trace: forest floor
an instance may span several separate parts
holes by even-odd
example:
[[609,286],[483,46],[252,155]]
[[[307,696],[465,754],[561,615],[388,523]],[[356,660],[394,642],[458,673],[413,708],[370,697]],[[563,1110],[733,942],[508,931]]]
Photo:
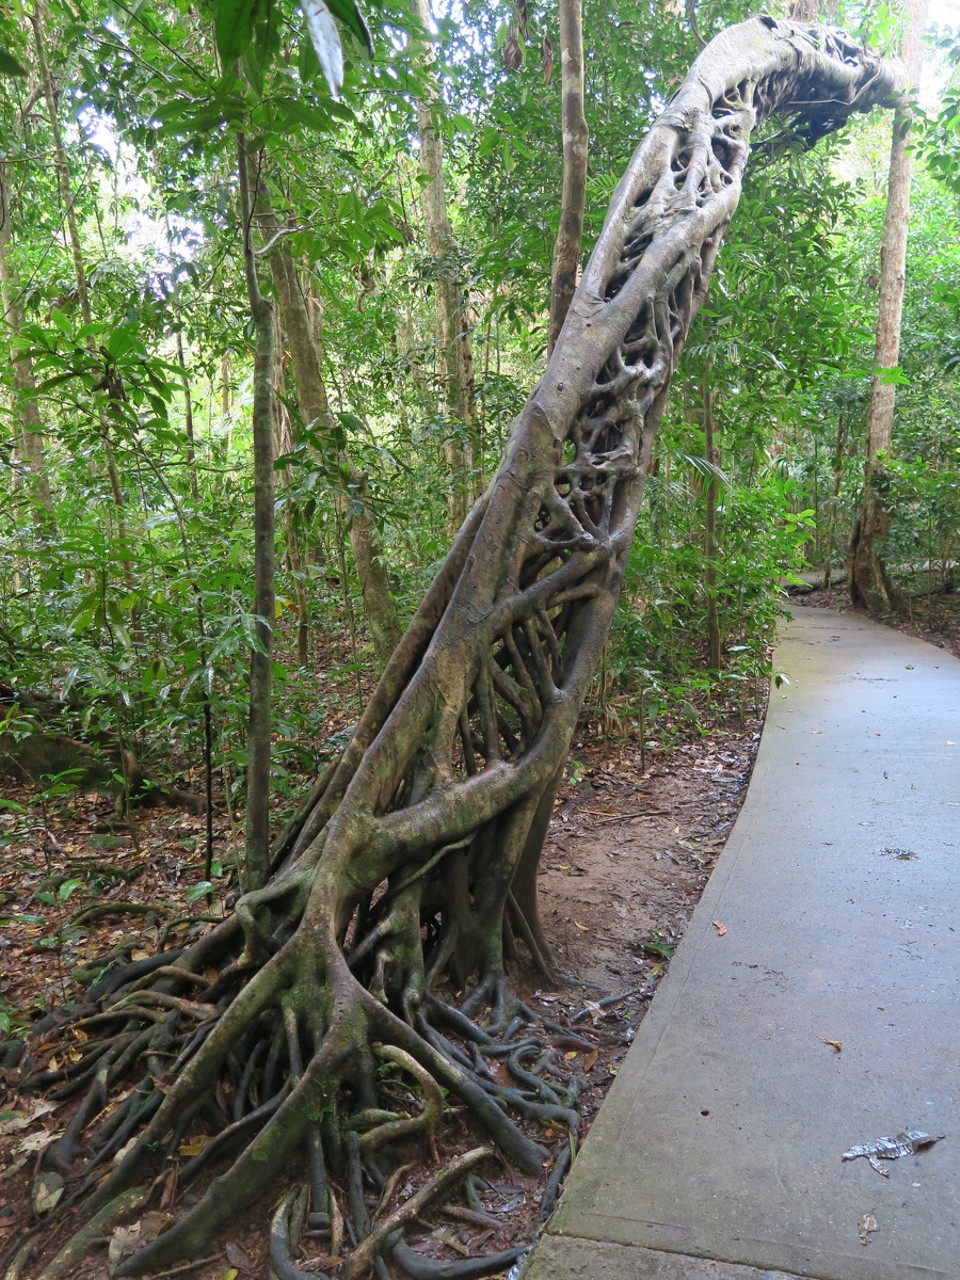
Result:
[[[703,720],[694,736],[657,722],[644,749],[623,708],[617,738],[603,734],[599,711],[581,727],[545,846],[541,879],[543,921],[563,980],[551,984],[518,966],[513,985],[539,1015],[573,1029],[595,1047],[565,1052],[586,1083],[581,1102],[585,1132],[615,1074],[735,821],[750,775],[762,724],[767,685],[744,686],[744,702]],[[117,949],[135,958],[169,946],[229,910],[234,896],[228,876],[210,900],[196,890],[202,876],[203,818],[174,809],[142,809],[131,826],[117,819],[112,799],[75,795],[39,805],[29,789],[6,785],[0,796],[0,880],[0,1020],[0,1040],[81,995],[84,965]],[[503,1166],[482,1186],[480,1215],[460,1202],[438,1209],[420,1223],[419,1246],[445,1257],[502,1250],[528,1239],[536,1228],[543,1186]],[[69,1121],[70,1103],[58,1107],[16,1095],[16,1069],[0,1069],[0,1252],[33,1221],[30,1190],[42,1151]],[[187,1273],[205,1280],[266,1275],[265,1228],[271,1207],[266,1206]],[[960,656],[960,600],[943,595],[916,602],[900,627]],[[444,1159],[476,1141],[452,1110],[437,1140]],[[420,1151],[395,1192],[402,1199],[424,1181],[427,1152]],[[242,824],[218,813],[215,826],[219,850],[235,847]],[[795,599],[800,605],[847,607],[843,591],[817,592]],[[110,1273],[103,1254],[74,1276],[104,1277]],[[44,1243],[46,1257],[59,1243],[52,1231]],[[51,1070],[63,1048],[50,1042]],[[205,1135],[188,1136],[182,1155],[195,1154],[189,1143]]]

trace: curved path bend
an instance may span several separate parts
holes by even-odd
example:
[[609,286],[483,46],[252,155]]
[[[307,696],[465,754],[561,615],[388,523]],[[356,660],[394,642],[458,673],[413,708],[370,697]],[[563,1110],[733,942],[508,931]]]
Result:
[[[797,608],[773,663],[790,680],[774,690],[746,803],[677,953],[570,1176],[563,1200],[522,1272],[523,1280],[771,1280],[783,1276],[839,1280],[957,1280],[960,1275],[960,660],[849,613]],[[890,1176],[882,1177],[863,1159],[840,1161],[847,1148],[907,1129],[946,1136],[922,1153],[883,1163]]]

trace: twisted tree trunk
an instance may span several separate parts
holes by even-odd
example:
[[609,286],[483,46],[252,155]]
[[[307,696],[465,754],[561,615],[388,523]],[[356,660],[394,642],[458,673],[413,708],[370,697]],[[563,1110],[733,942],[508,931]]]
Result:
[[[431,1079],[452,1092],[513,1162],[538,1171],[546,1153],[518,1129],[508,1112],[576,1130],[576,1088],[542,1084],[522,1063],[539,1033],[515,1028],[533,1016],[509,997],[504,956],[519,938],[544,967],[550,961],[536,912],[536,869],[559,775],[616,606],[657,423],[691,321],[703,299],[723,232],[736,206],[751,133],[777,107],[816,138],[895,93],[897,73],[839,33],[763,18],[730,29],[704,50],[678,94],[636,153],[618,189],[546,373],[515,422],[500,473],[470,515],[387,668],[346,752],[281,838],[270,884],[240,900],[235,915],[157,969],[153,979],[120,973],[98,991],[100,1011],[58,1079],[39,1070],[33,1081],[84,1094],[79,1121],[48,1153],[47,1160],[68,1167],[77,1137],[131,1061],[143,1063],[140,1086],[93,1136],[97,1153],[78,1187],[85,1215],[102,1209],[175,1154],[187,1117],[232,1101],[210,1146],[180,1169],[180,1186],[212,1161],[221,1172],[174,1226],[122,1263],[117,1274],[153,1273],[191,1256],[287,1170],[297,1151],[311,1159],[315,1209],[330,1211],[326,1167],[344,1168],[358,1237],[367,1229],[359,1171],[386,1142],[428,1122]],[[387,1059],[423,1083],[425,1117],[391,1118],[378,1109],[378,1064]],[[405,1258],[393,1214],[337,1273],[358,1280],[379,1251]],[[500,1054],[522,1088],[495,1085],[483,1057]],[[473,992],[457,1010],[434,994],[442,976]],[[99,1185],[99,1167],[139,1124],[139,1137]],[[274,1238],[281,1260],[289,1239],[287,1197]]]

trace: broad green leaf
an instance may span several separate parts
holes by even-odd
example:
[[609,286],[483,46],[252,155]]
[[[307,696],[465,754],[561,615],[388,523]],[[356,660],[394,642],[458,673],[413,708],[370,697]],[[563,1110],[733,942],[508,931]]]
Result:
[[66,336],[73,338],[75,335],[74,330],[74,326],[68,317],[59,308],[53,308],[50,314],[50,317],[59,330]]
[[332,127],[332,120],[330,114],[308,102],[286,96],[275,100],[277,111],[277,127],[283,132],[285,128],[284,116],[306,127],[319,132],[329,131]]
[[251,42],[254,34],[254,16],[260,0],[215,0],[215,40],[224,67],[232,66]]
[[303,7],[309,33],[323,74],[333,98],[337,99],[343,86],[344,70],[343,53],[338,30],[330,11],[323,0],[305,0]]
[[5,76],[25,76],[27,72],[17,59],[12,56],[6,49],[0,47],[0,75]]
[[114,359],[119,359],[127,353],[138,341],[138,326],[134,324],[125,324],[117,327],[111,331],[105,347],[108,355]]
[[355,0],[328,0],[328,6],[336,18],[340,19],[367,48],[370,54],[374,54],[371,34],[363,16]]

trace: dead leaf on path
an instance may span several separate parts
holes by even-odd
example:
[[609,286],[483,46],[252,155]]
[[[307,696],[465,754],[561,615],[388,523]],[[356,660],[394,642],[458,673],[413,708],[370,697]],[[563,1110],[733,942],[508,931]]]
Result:
[[596,1063],[599,1055],[597,1048],[584,1055],[583,1066],[585,1071],[590,1071]]
[[234,1242],[227,1242],[224,1249],[225,1255],[232,1268],[238,1271],[252,1271],[254,1264],[248,1253],[239,1245]]
[[725,936],[728,932],[727,926],[718,920],[714,920],[712,923],[716,930],[719,937]]
[[865,1246],[869,1243],[869,1234],[879,1232],[879,1227],[875,1216],[873,1212],[862,1215],[858,1225],[861,1244]]
[[820,1038],[821,1042],[830,1047],[837,1053],[842,1052],[842,1042],[822,1037]]
[[589,927],[581,924],[575,920],[573,922],[576,928],[584,932],[589,932]]

